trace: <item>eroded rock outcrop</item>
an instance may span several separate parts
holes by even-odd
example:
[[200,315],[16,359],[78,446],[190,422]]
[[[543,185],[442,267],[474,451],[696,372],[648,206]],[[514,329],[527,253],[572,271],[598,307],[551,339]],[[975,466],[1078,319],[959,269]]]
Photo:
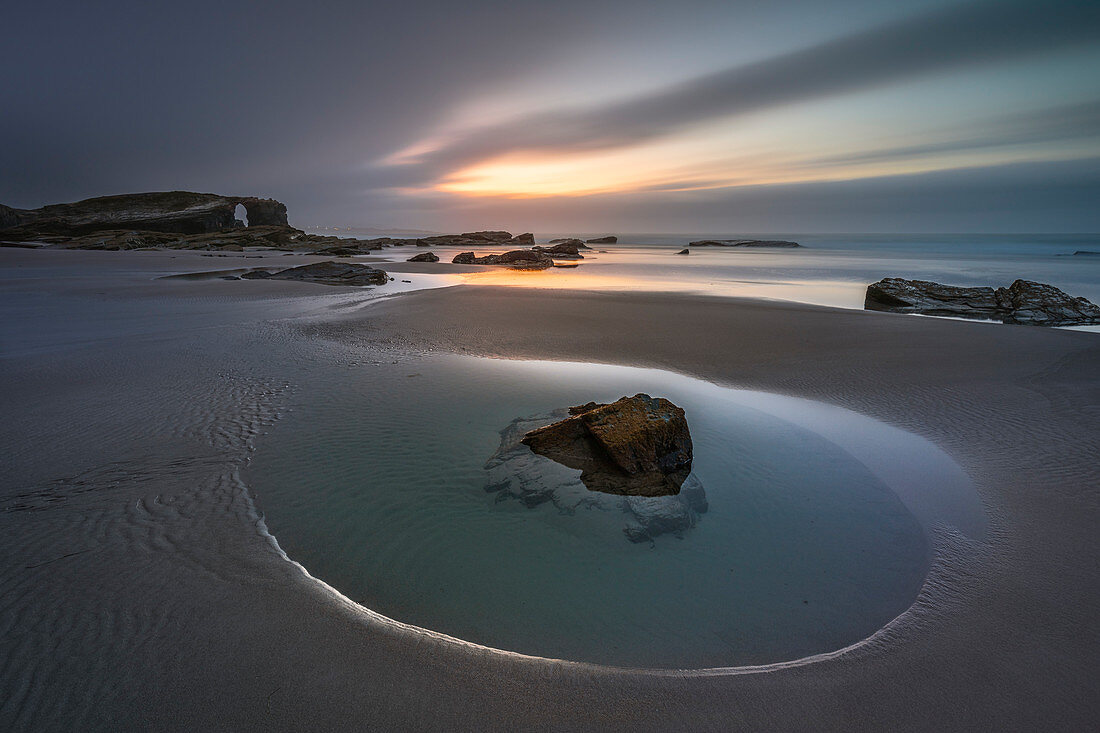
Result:
[[591,403],[570,409],[571,416],[554,424],[530,431],[521,440],[535,452],[572,468],[582,470],[581,480],[589,489],[606,493],[636,496],[676,495],[691,470],[692,444],[684,411],[666,399],[637,394],[609,404]]
[[666,533],[680,534],[695,526],[700,516],[709,509],[704,488],[694,476],[687,476],[676,495],[654,496],[624,496],[589,490],[574,469],[535,453],[521,442],[524,436],[532,431],[568,417],[569,411],[562,409],[549,414],[517,419],[502,430],[500,446],[486,464],[486,491],[497,495],[497,501],[517,501],[530,508],[550,504],[563,514],[572,514],[582,509],[623,513],[626,521],[621,531],[632,542],[644,542]]
[[701,240],[690,242],[688,247],[729,247],[752,248],[792,248],[801,247],[800,243],[784,240],[764,240],[742,239],[729,239],[725,240]]
[[18,219],[15,227],[19,232],[5,231],[3,236],[42,234],[68,236],[79,236],[103,231],[128,229],[146,232],[162,232],[191,235],[235,229],[235,209],[238,204],[244,206],[250,226],[289,227],[285,205],[272,199],[226,196],[180,191],[173,191],[97,197],[72,203],[50,205],[31,210],[16,210],[4,220]]
[[407,262],[427,262],[432,263],[439,262],[439,257],[432,252],[428,251],[416,255],[408,259]]
[[1017,280],[1006,288],[950,286],[928,281],[887,278],[868,286],[864,307],[868,310],[1001,321],[1005,323],[1050,326],[1100,324],[1100,308],[1083,297],[1074,297],[1053,286],[1025,280]]
[[557,238],[549,240],[548,244],[552,245],[565,244],[574,246],[580,249],[589,249],[581,239],[577,238]]
[[256,270],[241,275],[241,279],[264,279],[291,280],[338,286],[361,286],[386,284],[390,278],[384,271],[362,264],[325,261],[282,270],[273,273],[263,270]]
[[614,244],[618,241],[616,236],[607,236],[603,237],[595,238],[585,240],[586,243],[591,244]]

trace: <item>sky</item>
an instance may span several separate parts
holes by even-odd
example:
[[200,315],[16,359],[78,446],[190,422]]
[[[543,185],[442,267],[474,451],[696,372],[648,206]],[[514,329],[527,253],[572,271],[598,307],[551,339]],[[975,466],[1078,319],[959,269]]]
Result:
[[1100,1],[829,0],[535,2],[484,0],[417,2],[85,2],[39,0],[7,8],[0,60],[0,203],[26,208],[106,194],[175,189],[275,197],[288,205],[293,225],[456,230],[493,228],[540,232],[1099,232],[1100,220]]

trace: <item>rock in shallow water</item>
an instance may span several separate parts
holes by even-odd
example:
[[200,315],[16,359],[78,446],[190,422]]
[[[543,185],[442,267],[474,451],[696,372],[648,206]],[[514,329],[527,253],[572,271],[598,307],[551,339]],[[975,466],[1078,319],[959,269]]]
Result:
[[388,282],[389,278],[386,272],[363,264],[343,263],[327,261],[287,269],[273,273],[261,270],[253,271],[242,275],[242,279],[267,279],[294,280],[321,284],[351,286],[380,285]]
[[1018,279],[1007,288],[950,286],[928,281],[887,278],[868,286],[864,308],[868,310],[1003,321],[1003,323],[1051,326],[1100,324],[1100,308],[1084,298],[1071,296],[1054,286]]
[[691,470],[692,444],[684,411],[666,399],[637,394],[609,404],[592,403],[570,409],[571,416],[554,424],[533,430],[523,436],[522,442],[535,452],[582,472],[581,479],[588,488],[606,493],[637,496],[676,495]]
[[796,248],[802,246],[794,241],[778,240],[726,239],[728,240],[702,240],[694,241],[689,243],[689,247],[724,247],[757,248]]
[[439,262],[439,257],[429,250],[428,252],[418,254],[408,259],[407,262],[428,262],[432,263]]
[[553,266],[553,259],[548,255],[532,249],[522,249],[520,250],[512,250],[499,255],[486,255],[478,258],[472,251],[459,253],[452,259],[452,263],[457,264],[505,265],[513,269],[545,269]]
[[530,508],[550,503],[562,514],[574,514],[579,508],[623,513],[627,521],[622,531],[630,542],[644,542],[666,533],[680,534],[696,524],[700,515],[709,510],[704,488],[695,476],[689,476],[683,481],[678,494],[667,496],[622,496],[589,490],[574,469],[533,452],[521,442],[527,433],[569,416],[568,410],[558,410],[549,414],[516,419],[501,431],[501,444],[485,465],[487,476],[485,491],[497,494],[497,501],[515,500]]

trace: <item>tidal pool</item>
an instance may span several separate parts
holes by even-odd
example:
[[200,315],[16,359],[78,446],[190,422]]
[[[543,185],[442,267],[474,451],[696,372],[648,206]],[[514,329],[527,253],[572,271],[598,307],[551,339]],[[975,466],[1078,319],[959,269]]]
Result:
[[[913,603],[931,562],[928,529],[944,523],[972,535],[982,532],[983,514],[964,474],[940,449],[921,438],[840,408],[788,397],[730,389],[660,370],[578,363],[492,360],[450,355],[332,370],[298,391],[292,409],[259,441],[245,476],[272,533],[290,557],[350,598],[393,619],[500,649],[547,657],[625,666],[686,668],[764,664],[833,651],[869,636]],[[666,397],[686,409],[695,449],[693,474],[705,487],[709,509],[691,529],[638,544],[626,541],[623,512],[582,508],[570,513],[546,503],[533,508],[486,492],[485,460],[499,447],[501,431],[515,418],[591,401],[609,401],[639,392]]]

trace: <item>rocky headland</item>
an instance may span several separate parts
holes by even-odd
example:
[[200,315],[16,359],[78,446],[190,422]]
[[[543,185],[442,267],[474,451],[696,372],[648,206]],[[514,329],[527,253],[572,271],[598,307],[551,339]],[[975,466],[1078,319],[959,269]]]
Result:
[[1085,298],[1072,296],[1051,285],[1018,279],[1008,287],[964,287],[945,285],[929,281],[886,278],[868,286],[863,307],[867,310],[1000,321],[1004,323],[1045,326],[1063,326],[1100,324],[1100,308]]
[[[532,233],[514,235],[501,229],[404,239],[385,237],[363,239],[311,234],[289,225],[286,205],[273,199],[175,191],[97,197],[72,203],[48,205],[37,209],[19,209],[0,205],[0,245],[99,250],[181,249],[235,252],[251,248],[272,249],[340,257],[362,255],[388,247],[409,246],[532,246],[536,242]],[[237,205],[245,208],[247,223],[236,218]]]

